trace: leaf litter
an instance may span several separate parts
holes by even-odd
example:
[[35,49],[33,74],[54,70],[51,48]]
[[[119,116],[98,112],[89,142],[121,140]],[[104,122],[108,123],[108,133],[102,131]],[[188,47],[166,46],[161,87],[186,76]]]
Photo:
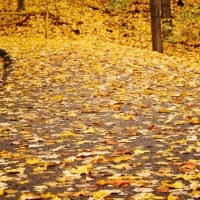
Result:
[[9,49],[16,60],[13,73],[9,76],[5,85],[0,88],[0,135],[0,199],[6,199],[91,199],[198,199],[200,195],[200,173],[199,169],[200,153],[199,135],[200,127],[199,109],[200,103],[200,68],[188,63],[177,58],[148,51],[110,43],[105,43],[87,38],[79,41],[70,41],[65,38],[60,39],[56,38],[44,41],[40,38],[28,41],[21,38],[13,38],[13,47],[10,41],[5,40],[2,46]]

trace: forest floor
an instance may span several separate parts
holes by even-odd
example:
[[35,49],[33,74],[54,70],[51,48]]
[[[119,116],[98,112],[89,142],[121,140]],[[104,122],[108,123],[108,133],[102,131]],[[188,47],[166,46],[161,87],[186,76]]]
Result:
[[195,61],[190,60],[189,57],[176,57],[113,43],[99,41],[94,38],[72,41],[62,38],[44,40],[40,38],[26,39],[28,38],[1,37],[0,44],[1,48],[9,49],[15,59],[12,73],[8,76],[5,84],[0,89],[0,199],[4,200],[47,199],[106,199],[149,200],[158,199],[179,200],[200,199],[200,108],[200,70],[197,56]]
[[[0,200],[57,200],[80,199],[96,200],[100,199],[133,200],[151,200],[155,199],[180,200],[200,199],[200,73],[199,20],[199,9],[197,0],[185,1],[185,6],[180,8],[173,4],[173,31],[171,35],[164,43],[164,54],[159,54],[151,51],[151,39],[150,20],[148,4],[134,4],[126,10],[121,10],[106,12],[105,7],[99,7],[98,1],[48,1],[44,0],[37,6],[33,6],[31,1],[27,1],[26,7],[27,11],[40,11],[44,9],[50,11],[49,20],[49,39],[44,40],[44,16],[29,16],[1,15],[0,38],[0,48],[8,51],[15,61],[4,85],[0,85]],[[6,12],[15,10],[16,1],[5,0],[0,9]],[[107,9],[111,9],[114,5],[108,4]]]

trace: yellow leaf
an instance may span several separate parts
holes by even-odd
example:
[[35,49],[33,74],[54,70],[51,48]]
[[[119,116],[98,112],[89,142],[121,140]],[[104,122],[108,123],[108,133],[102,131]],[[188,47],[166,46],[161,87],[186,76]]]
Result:
[[26,163],[30,165],[35,165],[41,162],[42,161],[38,158],[31,158],[27,159]]
[[77,159],[76,158],[75,156],[72,156],[64,159],[64,162],[68,163],[73,162]]
[[63,95],[59,94],[60,95],[56,95],[53,97],[53,101],[57,102],[62,101],[63,97]]
[[47,166],[37,166],[39,167],[35,167],[33,171],[36,173],[43,173],[46,169],[47,171]]
[[160,108],[158,111],[158,112],[163,113],[169,113],[171,111],[166,108]]
[[194,190],[192,191],[198,191],[196,190],[200,191],[200,183],[197,181],[193,181],[190,185],[190,189]]
[[73,111],[72,111],[68,113],[68,116],[71,117],[76,117],[77,115],[77,113]]
[[194,198],[196,199],[200,198],[200,191],[192,191],[192,193],[191,193]]
[[180,125],[185,124],[185,121],[178,120],[173,123],[176,125]]
[[41,198],[55,200],[61,200],[61,198],[60,198],[56,195],[49,192],[48,193],[42,194],[41,193]]
[[18,168],[14,169],[8,169],[4,170],[8,173],[13,174],[23,174],[25,169],[26,168]]
[[33,186],[35,191],[40,192],[40,193],[46,191],[44,190],[48,189],[48,187],[44,185],[40,185],[36,186]]
[[149,150],[145,150],[137,149],[135,150],[134,151],[135,155],[139,155],[150,152]]
[[190,119],[189,118],[189,123],[192,124],[200,124],[200,119],[199,119],[195,117],[194,117]]
[[157,172],[164,174],[168,174],[171,173],[171,169],[166,167],[162,167],[164,168],[159,168],[161,169]]
[[119,140],[119,143],[130,143],[132,141],[129,139],[123,139]]
[[167,198],[167,200],[179,200],[179,197],[177,196],[172,195],[174,194],[169,194]]
[[24,184],[29,183],[29,181],[27,180],[22,180],[18,182],[23,185]]
[[5,182],[8,181],[12,180],[13,178],[8,176],[0,175],[0,182],[3,181]]
[[86,134],[91,134],[96,132],[97,131],[93,128],[91,127],[87,129],[82,132]]
[[0,196],[4,195],[4,189],[0,188]]
[[96,156],[90,160],[92,161],[90,162],[97,163],[101,162],[105,162],[108,160],[102,155],[98,155]]
[[[5,191],[6,194],[10,194],[11,195],[11,194],[14,194],[18,192],[18,190],[14,190],[14,189],[7,189]],[[0,193],[2,193],[0,192]],[[0,194],[0,195],[2,195]],[[1,190],[1,189],[0,189]]]
[[131,114],[123,116],[120,118],[123,120],[130,120],[134,119],[133,115],[129,115]]
[[110,182],[107,180],[101,179],[97,181],[96,184],[100,186],[104,186],[108,184]]
[[93,198],[96,200],[103,199],[111,194],[112,193],[108,190],[101,190],[93,193]]
[[133,120],[134,118],[134,116],[130,114],[123,115],[121,114],[114,114],[113,117],[117,119],[126,120]]
[[113,158],[112,161],[115,162],[120,162],[130,160],[133,158],[131,155],[124,155],[126,156],[121,156]]
[[11,84],[6,84],[6,90],[9,91],[14,87],[14,84],[9,83]]
[[135,198],[133,199],[138,200],[164,200],[164,197],[160,196],[157,196],[151,193],[139,193],[134,196]]
[[18,200],[23,200],[34,199],[38,199],[41,197],[38,195],[36,195],[30,192],[26,193],[25,193],[20,196]]
[[127,163],[123,163],[121,164],[117,164],[116,166],[116,164],[112,166],[112,168],[117,169],[125,169],[130,168],[130,165]]
[[88,174],[90,169],[92,168],[92,164],[87,164],[89,165],[77,166],[76,168],[72,168],[70,171],[71,173],[76,174],[82,175],[83,174]]
[[53,78],[57,81],[61,82],[62,83],[66,82],[66,75],[64,74],[59,74],[57,75]]
[[60,137],[69,137],[76,136],[78,135],[71,131],[66,131],[59,134]]
[[184,184],[180,181],[176,181],[176,182],[172,184],[168,184],[168,187],[177,189],[181,189],[184,188]]
[[189,180],[193,180],[195,178],[194,175],[190,174],[179,174],[181,175],[177,175],[174,179],[180,179],[181,178],[188,181]]
[[194,109],[194,110],[199,117],[200,115],[200,109]]

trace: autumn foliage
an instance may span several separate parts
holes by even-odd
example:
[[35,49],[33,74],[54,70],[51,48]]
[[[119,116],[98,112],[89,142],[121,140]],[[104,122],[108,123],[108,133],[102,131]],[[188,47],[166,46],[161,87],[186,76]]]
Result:
[[[178,7],[176,2],[172,2],[174,28],[171,35],[167,36],[164,43],[165,54],[156,53],[151,51],[150,17],[148,11],[149,6],[145,0],[138,4],[134,1],[108,1],[78,0],[72,1],[54,0],[26,1],[26,9],[27,15],[2,15],[8,12],[16,12],[17,2],[13,0],[7,0],[1,5],[0,38],[0,49],[6,50],[13,62],[8,68],[12,70],[0,86],[0,200],[21,200],[36,199],[49,200],[84,199],[95,200],[106,199],[151,200],[167,200],[200,199],[200,164],[199,160],[200,144],[199,140],[200,120],[200,80],[198,20],[198,1],[185,1],[184,7]],[[48,39],[44,38],[45,26],[45,15],[48,11]],[[0,59],[0,66],[4,67],[4,59]],[[188,16],[193,16],[189,21]]]

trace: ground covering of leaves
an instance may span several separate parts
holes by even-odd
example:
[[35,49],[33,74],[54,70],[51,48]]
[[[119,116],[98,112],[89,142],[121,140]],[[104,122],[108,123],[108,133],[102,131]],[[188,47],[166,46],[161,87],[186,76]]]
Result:
[[198,199],[200,195],[200,144],[199,140],[200,124],[200,70],[198,62],[189,62],[183,58],[174,57],[112,43],[99,42],[93,38],[71,42],[65,38],[50,39],[45,41],[40,38],[26,39],[1,37],[1,48],[9,49],[15,59],[14,69],[0,90],[0,198],[4,200],[17,199],[21,200],[30,199],[124,199],[134,200],[151,199],[166,199],[170,200],[189,199]]
[[[143,5],[138,6],[140,13],[135,13],[136,5],[134,4],[125,11],[120,9],[113,12],[105,12],[105,10],[114,8],[106,1],[95,1],[91,0],[83,1],[62,1],[44,0],[33,6],[33,1],[27,1],[26,7],[28,11],[36,11],[46,9],[52,14],[49,19],[49,39],[43,40],[44,24],[43,16],[31,16],[27,21],[21,16],[1,16],[0,47],[8,51],[15,60],[12,73],[8,76],[5,85],[0,85],[0,199],[4,200],[47,199],[59,200],[74,199],[116,199],[141,200],[166,199],[171,200],[200,199],[200,145],[199,141],[200,123],[200,73],[199,52],[198,6],[196,0],[186,1],[184,8],[172,7],[174,28],[171,37],[164,44],[164,50],[169,56],[151,52],[150,20],[148,11],[143,13],[142,9],[149,9]],[[16,11],[16,1],[12,0],[6,1],[1,6],[3,11]],[[21,24],[16,26],[16,22],[25,21]]]

